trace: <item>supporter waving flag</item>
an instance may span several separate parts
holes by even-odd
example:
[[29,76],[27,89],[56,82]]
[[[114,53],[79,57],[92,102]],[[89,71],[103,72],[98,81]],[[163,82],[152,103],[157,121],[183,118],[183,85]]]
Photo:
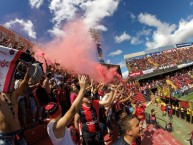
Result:
[[27,63],[32,61],[32,57],[28,54],[21,51],[16,50],[11,48],[3,47],[5,46],[0,46],[0,92],[9,92],[10,85],[11,83],[17,67],[18,62],[20,61],[27,62]]

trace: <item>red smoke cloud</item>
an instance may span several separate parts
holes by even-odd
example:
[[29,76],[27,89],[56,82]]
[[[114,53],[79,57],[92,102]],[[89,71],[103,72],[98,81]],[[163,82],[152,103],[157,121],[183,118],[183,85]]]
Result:
[[116,70],[115,68],[111,69],[108,70],[107,68],[103,66],[98,64],[96,56],[96,46],[90,35],[89,30],[84,24],[84,23],[80,21],[75,21],[77,22],[71,22],[64,26],[64,36],[59,38],[54,39],[53,41],[46,44],[42,44],[43,50],[43,52],[40,51],[36,53],[36,58],[40,58],[45,56],[46,59],[51,59],[53,63],[56,59],[56,61],[61,64],[62,67],[70,69],[75,71],[76,73],[81,74],[87,74],[96,81],[102,81],[106,83],[110,82],[114,77],[115,76],[117,76]]
[[4,77],[2,72],[1,71],[0,69],[0,79],[3,79]]

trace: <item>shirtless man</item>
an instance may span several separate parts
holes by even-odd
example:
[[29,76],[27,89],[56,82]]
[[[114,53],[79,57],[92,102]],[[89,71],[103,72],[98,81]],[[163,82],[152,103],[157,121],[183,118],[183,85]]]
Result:
[[3,145],[15,145],[16,141],[17,143],[17,145],[27,145],[26,140],[20,136],[21,134],[21,128],[20,123],[18,117],[18,97],[22,95],[23,95],[24,90],[26,85],[27,85],[29,79],[28,70],[27,68],[27,71],[21,83],[17,89],[14,89],[14,82],[15,82],[14,78],[11,84],[10,91],[9,93],[4,93],[0,92],[0,144]]

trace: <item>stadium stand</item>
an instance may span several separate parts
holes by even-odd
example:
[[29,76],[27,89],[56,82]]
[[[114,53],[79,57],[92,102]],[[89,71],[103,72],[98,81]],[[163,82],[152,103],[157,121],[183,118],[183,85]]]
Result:
[[[131,100],[122,104],[116,103],[112,105],[112,113],[108,119],[114,123],[113,125],[117,125],[116,114],[117,108],[124,106],[127,108],[121,108],[128,111],[128,106],[136,108],[137,103],[132,104],[133,100],[144,103],[160,97],[161,99],[160,103],[168,103],[167,98],[173,97],[177,94],[189,94],[192,88],[193,80],[192,76],[193,72],[191,67],[193,59],[191,55],[193,51],[192,45],[190,46],[171,49],[159,49],[162,51],[151,52],[151,54],[143,52],[137,53],[144,55],[139,57],[135,56],[134,59],[130,58],[126,60],[127,65],[130,72],[128,81],[123,88],[118,91],[123,92],[125,86],[126,93],[131,92],[135,95],[131,96]],[[53,78],[45,77],[41,84],[46,80],[50,86],[50,90],[39,85],[30,92],[30,104],[26,104],[28,100],[24,99],[26,112],[26,116],[21,116],[20,120],[21,125],[25,130],[25,137],[29,145],[38,145],[42,144],[51,145],[51,141],[48,136],[46,129],[47,124],[43,120],[47,117],[43,108],[48,103],[47,100],[55,102],[61,105],[64,114],[71,106],[70,99],[73,90],[73,86],[78,85],[77,74],[71,71],[57,69],[57,64],[52,65],[48,66],[47,71],[53,73]],[[24,51],[29,50],[33,47],[32,42],[22,37],[10,30],[0,25],[0,45]],[[149,144],[154,144],[159,145],[161,139],[165,139],[165,144],[172,145],[174,144],[181,145],[170,133],[162,129],[159,129],[153,133],[151,133],[152,127],[145,129],[145,137],[142,141],[142,145]],[[104,137],[106,144],[112,144],[118,136],[115,128],[118,126],[114,126]],[[183,107],[187,108],[189,104],[187,102],[179,103],[179,107]],[[99,99],[99,93],[93,94],[93,98]],[[102,91],[103,87],[96,87],[96,92]],[[179,101],[173,100],[172,103],[176,105]],[[127,95],[125,97],[124,93],[120,95],[124,100]],[[27,125],[21,119],[26,118]],[[33,108],[33,100],[37,108]],[[41,97],[38,96],[38,91],[41,92]],[[111,136],[115,136],[115,138],[109,137]],[[42,96],[43,91],[45,94]],[[50,96],[46,95],[47,92]],[[150,133],[150,137],[148,137]]]
[[192,44],[189,46],[177,48],[175,48],[164,50],[163,50],[160,52],[156,52],[148,54],[141,55],[128,58],[126,58],[126,64],[128,67],[130,74],[129,72],[129,77],[134,77],[141,76],[149,74],[154,74],[152,73],[160,72],[160,70],[170,70],[171,68],[176,69],[191,65],[193,60],[192,54],[193,50],[193,48]]

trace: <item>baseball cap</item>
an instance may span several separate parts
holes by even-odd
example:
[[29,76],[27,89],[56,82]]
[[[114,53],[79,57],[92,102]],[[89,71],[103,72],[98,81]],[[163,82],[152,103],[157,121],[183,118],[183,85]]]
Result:
[[45,109],[45,112],[51,117],[49,118],[53,118],[52,119],[57,117],[62,113],[62,109],[58,104],[54,102],[51,102],[47,104],[44,109]]

